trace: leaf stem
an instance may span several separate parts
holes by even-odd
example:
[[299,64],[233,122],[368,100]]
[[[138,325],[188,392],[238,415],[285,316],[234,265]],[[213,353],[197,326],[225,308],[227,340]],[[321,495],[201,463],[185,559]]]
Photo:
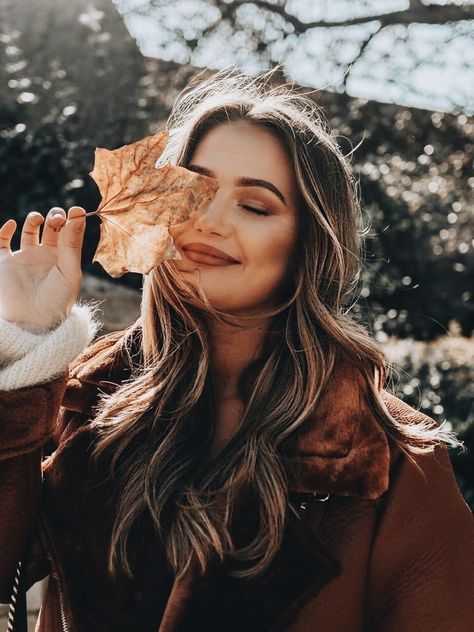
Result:
[[[85,217],[92,216],[96,215],[100,216],[100,217],[105,215],[106,213],[115,212],[117,211],[109,210],[111,211],[102,209],[101,210],[97,210],[92,212],[86,212]],[[121,212],[124,212],[129,209],[125,209]],[[83,217],[85,216],[79,216],[77,218]],[[71,218],[71,219],[75,219],[76,218]]]
[[85,212],[87,213],[83,216],[78,216],[70,218],[69,218],[70,220],[77,219],[81,219],[84,217],[99,215],[99,213],[98,211],[95,211],[91,212]]

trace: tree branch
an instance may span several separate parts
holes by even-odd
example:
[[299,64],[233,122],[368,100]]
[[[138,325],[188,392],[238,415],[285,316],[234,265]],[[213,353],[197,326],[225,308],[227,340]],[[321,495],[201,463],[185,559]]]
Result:
[[343,84],[343,88],[346,92],[347,81],[354,65],[363,55],[367,47],[373,38],[382,30],[383,26],[379,24],[379,27],[366,38],[361,44],[359,51],[354,59],[347,66],[344,77]]
[[419,0],[411,0],[408,8],[404,10],[358,17],[339,21],[330,21],[322,20],[310,22],[304,22],[286,10],[286,4],[274,4],[266,0],[233,0],[225,4],[227,8],[234,9],[246,4],[252,4],[259,8],[264,9],[279,15],[286,21],[294,27],[296,34],[300,34],[315,28],[324,28],[343,27],[368,23],[374,21],[378,21],[382,28],[393,25],[406,25],[414,23],[433,24],[443,24],[474,19],[474,6],[470,5],[465,6],[455,5],[425,5]]

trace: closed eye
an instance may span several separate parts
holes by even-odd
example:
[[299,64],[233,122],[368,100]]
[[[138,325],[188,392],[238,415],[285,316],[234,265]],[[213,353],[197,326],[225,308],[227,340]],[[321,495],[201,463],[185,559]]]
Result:
[[240,207],[250,212],[263,216],[267,216],[271,213],[263,209],[258,208],[247,205],[239,204]]

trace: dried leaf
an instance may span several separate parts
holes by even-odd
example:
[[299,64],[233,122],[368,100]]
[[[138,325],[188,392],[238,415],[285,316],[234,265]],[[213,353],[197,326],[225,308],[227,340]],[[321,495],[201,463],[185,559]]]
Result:
[[146,274],[165,259],[179,259],[180,255],[174,246],[168,228],[184,221],[197,211],[207,205],[214,195],[218,186],[217,180],[190,171],[184,168],[167,164],[157,169],[155,163],[164,150],[169,134],[165,131],[112,151],[101,148],[96,148],[94,167],[90,174],[97,184],[103,198],[96,212],[101,217],[100,238],[93,260],[98,261],[112,277],[118,277],[127,271]]

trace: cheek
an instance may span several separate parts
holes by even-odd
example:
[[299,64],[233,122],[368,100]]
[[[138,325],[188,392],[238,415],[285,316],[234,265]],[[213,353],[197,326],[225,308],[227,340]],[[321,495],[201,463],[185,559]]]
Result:
[[283,230],[269,230],[258,235],[248,236],[247,246],[244,250],[246,258],[246,263],[244,276],[249,288],[252,287],[264,295],[269,295],[281,289],[282,283],[288,278],[290,266],[294,253],[296,241],[296,230],[293,226]]
[[251,244],[251,249],[247,249],[250,263],[263,266],[269,270],[273,270],[274,274],[283,273],[288,267],[293,256],[296,239],[296,231],[294,226],[285,227],[285,230],[264,230],[249,237],[248,243]]

